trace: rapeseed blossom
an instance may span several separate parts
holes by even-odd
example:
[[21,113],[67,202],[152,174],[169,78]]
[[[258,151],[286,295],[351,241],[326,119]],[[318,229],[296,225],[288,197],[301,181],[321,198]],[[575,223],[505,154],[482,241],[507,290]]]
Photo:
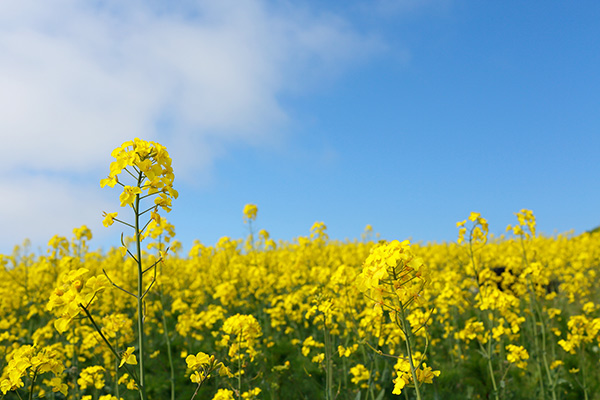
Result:
[[244,219],[247,222],[256,220],[258,209],[257,205],[251,204],[246,204],[243,209]]
[[87,279],[85,278],[89,271],[87,268],[78,268],[80,269],[68,271],[62,278],[63,284],[54,290],[47,304],[47,309],[59,317],[54,323],[54,325],[58,332],[65,332],[68,328],[71,321],[78,316],[83,308],[88,308],[96,298],[109,284],[108,280],[104,275],[92,276]]
[[526,349],[522,346],[518,346],[511,344],[506,346],[507,353],[508,352],[506,357],[508,362],[514,364],[519,368],[524,369],[528,366],[526,360],[529,360],[529,355]]
[[[158,191],[150,198],[141,237],[149,242],[138,254],[146,269],[157,262],[156,281],[145,281],[142,314],[149,350],[146,354],[148,399],[169,397],[169,351],[174,361],[175,398],[186,398],[205,381],[196,398],[232,399],[245,398],[294,398],[297,392],[319,397],[329,376],[337,398],[375,398],[421,390],[422,399],[448,398],[469,384],[473,366],[485,366],[480,380],[469,389],[473,398],[495,398],[494,393],[510,398],[552,398],[552,392],[592,398],[598,380],[593,371],[600,332],[597,277],[600,272],[600,233],[566,234],[547,237],[535,231],[533,212],[517,219],[521,230],[497,239],[487,235],[487,222],[476,212],[458,224],[463,231],[461,243],[413,244],[406,242],[338,241],[328,238],[325,223],[308,224],[306,235],[289,242],[272,240],[266,230],[259,232],[251,252],[246,250],[244,239],[225,237],[213,246],[196,242],[187,255],[173,251],[176,235],[152,198],[160,198]],[[139,396],[124,391],[140,389],[139,373],[132,366],[140,363],[134,298],[115,286],[131,291],[136,286],[135,261],[118,250],[90,251],[85,245],[92,233],[77,227],[72,239],[55,236],[42,251],[31,253],[26,244],[0,257],[0,313],[0,344],[7,350],[0,385],[7,398],[19,397],[55,397],[112,400]],[[137,186],[125,172],[108,179],[106,184]],[[123,211],[104,215],[106,223],[127,222]],[[131,248],[135,238],[125,235],[122,241]],[[409,340],[413,351],[409,358],[405,346]],[[168,244],[171,248],[168,258],[163,255]],[[489,373],[488,354],[494,367]],[[115,347],[112,353],[104,339]]]
[[4,395],[5,393],[16,390],[24,386],[23,379],[29,374],[36,376],[52,371],[55,377],[49,384],[58,391],[64,392],[65,388],[62,382],[59,378],[64,368],[62,362],[60,362],[61,357],[53,349],[44,349],[38,350],[35,346],[29,345],[24,345],[15,349],[6,356],[8,363],[4,370],[3,378],[0,383],[0,389]]
[[252,362],[257,353],[256,345],[258,340],[262,335],[262,330],[256,319],[253,315],[246,315],[236,314],[225,321],[222,328],[224,334],[220,344],[223,346],[229,346],[229,357],[233,359],[241,358],[244,351],[249,357]]
[[426,284],[430,273],[425,266],[422,259],[414,255],[410,248],[410,244],[408,240],[401,242],[396,240],[388,243],[382,243],[372,249],[364,264],[362,272],[357,276],[357,288],[378,304],[385,304],[395,309],[394,299],[399,299],[402,308],[417,299]]
[[86,368],[81,371],[80,377],[77,381],[78,385],[83,389],[90,387],[94,387],[97,389],[102,389],[105,385],[105,368],[102,366],[95,365],[97,366],[91,366]]
[[[481,216],[481,214],[477,212],[471,212],[468,219],[473,224],[469,232],[469,237],[467,241],[474,244],[485,244],[487,241],[488,231],[489,229],[487,220]],[[467,228],[466,226],[467,220],[462,220],[464,221],[457,222],[456,225],[459,229],[459,233],[457,243],[461,244],[465,242],[465,236],[467,233]]]
[[358,385],[362,388],[367,388],[368,384],[367,383],[370,377],[370,371],[362,364],[358,364],[349,369],[351,376],[352,374],[351,382]]
[[120,364],[119,362],[119,367],[121,367],[125,364],[137,365],[137,360],[135,354],[133,354],[133,353],[135,349],[134,347],[128,347],[126,351],[122,353]]
[[[100,181],[101,187],[120,185],[124,189],[120,195],[120,207],[134,206],[135,201],[142,196],[156,196],[154,200],[155,206],[169,212],[171,208],[171,198],[178,198],[178,193],[173,187],[174,175],[171,165],[172,161],[165,147],[155,142],[137,139],[125,142],[110,154],[116,159],[111,163],[108,177]],[[122,183],[118,177],[125,171],[134,178],[135,186]],[[105,225],[110,225],[116,216],[114,213],[108,213],[104,221]]]

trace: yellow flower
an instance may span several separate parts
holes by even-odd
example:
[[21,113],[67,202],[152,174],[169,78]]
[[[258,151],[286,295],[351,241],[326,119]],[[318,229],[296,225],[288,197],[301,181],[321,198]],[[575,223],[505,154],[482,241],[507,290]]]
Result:
[[134,347],[128,347],[126,351],[122,354],[121,360],[119,366],[119,368],[123,366],[124,364],[137,365],[137,361],[136,357],[133,353],[135,349]]
[[319,363],[320,363],[324,360],[325,354],[323,353],[319,353],[311,359],[311,361],[318,364]]
[[167,212],[171,212],[171,198],[170,198],[165,195],[161,193],[158,197],[156,197],[154,201],[156,206],[160,207]]
[[187,365],[189,369],[196,370],[200,368],[202,366],[210,363],[211,359],[208,355],[202,352],[200,352],[196,354],[198,355],[191,355],[187,356],[186,361]]
[[113,187],[118,183],[118,179],[117,176],[113,176],[109,175],[108,178],[103,179],[100,181],[100,185],[103,189],[106,186]]
[[394,385],[394,390],[393,388],[392,394],[400,395],[402,390],[406,385],[406,384],[410,382],[410,378],[408,374],[401,374],[396,377],[393,381]]
[[137,390],[138,388],[134,380],[130,378],[128,374],[126,373],[119,378],[118,383],[119,384],[126,384],[126,386],[128,390]]
[[[219,376],[225,376],[230,377],[230,378],[234,376],[231,372],[228,367],[226,367],[222,362],[218,364],[219,370]],[[286,361],[286,362],[288,366],[289,368],[289,362]]]
[[83,390],[84,389],[94,386],[97,389],[102,389],[105,385],[105,368],[101,366],[92,366],[83,369],[77,382]]
[[261,389],[259,388],[255,388],[246,392],[242,393],[242,399],[254,399],[261,393]]
[[520,212],[515,214],[518,220],[518,225],[512,226],[508,224],[507,231],[512,230],[515,235],[524,237],[525,238],[530,238],[535,237],[536,229],[536,222],[532,210],[522,209]]
[[478,220],[481,216],[481,214],[477,212],[471,212],[468,218],[470,221],[474,222]]
[[73,229],[73,233],[74,235],[77,240],[91,240],[92,238],[92,234],[90,230],[87,226],[84,225],[79,228],[75,228]]
[[118,214],[117,212],[111,213],[109,213],[103,212],[104,219],[103,220],[103,225],[106,227],[110,226],[114,223],[114,219],[116,218]]
[[422,259],[414,255],[410,248],[410,242],[406,240],[402,242],[395,240],[388,243],[381,243],[371,249],[370,253],[364,263],[362,271],[356,279],[356,287],[363,292],[372,300],[379,304],[392,304],[394,298],[400,301],[403,307],[418,299],[429,278],[429,272]]
[[350,374],[352,374],[351,382],[357,385],[361,385],[362,387],[363,382],[365,382],[369,380],[370,374],[369,370],[362,364],[357,364],[357,365],[351,368],[350,369]]
[[86,287],[90,289],[94,294],[98,292],[102,292],[109,284],[109,282],[105,275],[99,275],[98,276],[94,276],[90,277],[86,283]]
[[358,344],[354,344],[352,347],[344,348],[342,345],[338,346],[338,352],[340,357],[350,357],[352,353],[354,353],[358,348]]
[[[171,199],[179,197],[177,191],[172,187],[174,176],[170,158],[165,147],[157,143],[144,141],[136,137],[133,141],[127,141],[110,154],[116,159],[111,163],[108,178],[102,179],[100,183],[102,187],[107,186],[114,187],[117,182],[124,187],[120,197],[120,203],[121,207],[134,204],[137,198],[143,198],[156,195],[154,201],[156,206],[155,211],[160,207],[169,213],[171,205]],[[135,185],[131,186],[119,182],[118,177],[124,171],[134,179]],[[105,214],[104,225],[109,227],[113,222],[114,218],[117,214]],[[155,214],[151,216],[154,221],[159,222],[159,217]]]
[[527,351],[524,347],[510,344],[505,347],[508,352],[507,357],[507,361],[514,364],[519,368],[524,369],[526,368],[527,364],[525,360],[529,359],[529,355]]
[[416,371],[417,378],[419,382],[427,383],[432,384],[433,382],[433,378],[439,376],[441,372],[439,370],[433,371],[431,367],[426,365],[426,363],[423,363],[421,367]]
[[560,366],[564,365],[564,362],[561,360],[556,360],[550,365],[550,369],[555,369],[559,367]]
[[205,379],[203,372],[202,374],[198,371],[194,371],[194,373],[190,376],[190,380],[194,383],[199,384]]
[[256,205],[252,204],[246,204],[243,210],[244,215],[244,219],[247,221],[252,221],[256,219],[258,209]]
[[59,392],[63,394],[66,398],[68,391],[68,385],[64,383],[60,377],[55,377],[51,379],[50,384],[51,387],[53,392]]
[[233,400],[235,399],[234,394],[234,392],[228,389],[219,389],[215,395],[212,399],[213,400]]
[[126,206],[127,205],[133,205],[137,195],[141,193],[141,189],[139,187],[125,186],[120,196],[121,206],[122,207]]
[[[484,244],[487,242],[488,228],[488,223],[486,219],[482,218],[480,213],[475,212],[471,212],[468,218],[468,220],[472,222],[472,225],[469,236],[469,243],[477,243]],[[457,243],[462,244],[465,240],[465,236],[467,232],[466,224],[467,220],[466,220],[455,223],[459,229],[459,233]]]

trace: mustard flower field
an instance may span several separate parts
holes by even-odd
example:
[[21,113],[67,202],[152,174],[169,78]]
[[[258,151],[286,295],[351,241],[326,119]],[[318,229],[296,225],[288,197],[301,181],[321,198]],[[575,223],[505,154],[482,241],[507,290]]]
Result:
[[275,241],[266,230],[257,230],[258,206],[248,204],[241,214],[249,232],[245,238],[222,238],[213,247],[197,243],[185,254],[166,216],[178,195],[168,152],[159,144],[136,139],[116,148],[108,177],[101,181],[101,186],[121,187],[120,211],[104,213],[104,226],[120,224],[124,233],[107,252],[93,251],[87,246],[93,234],[85,226],[74,229],[72,238],[51,237],[45,254],[32,254],[26,242],[10,255],[0,255],[0,295],[1,393],[5,399],[159,400],[178,399],[358,399],[600,399],[599,352],[600,315],[597,276],[600,269],[600,232],[548,237],[536,233],[535,216],[530,210],[515,210],[514,225],[507,227],[506,235],[495,238],[488,234],[488,221],[475,211],[456,224],[457,242],[422,245],[400,240],[378,241],[369,225],[359,240],[342,242],[329,239],[325,223],[315,222],[308,235],[289,242]]

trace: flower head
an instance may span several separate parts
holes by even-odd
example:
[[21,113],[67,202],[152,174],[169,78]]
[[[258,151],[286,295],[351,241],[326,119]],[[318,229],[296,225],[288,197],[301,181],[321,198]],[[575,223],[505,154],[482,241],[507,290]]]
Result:
[[246,204],[243,210],[244,216],[245,221],[253,221],[256,219],[258,210],[257,206],[253,204]]
[[[170,157],[165,147],[157,143],[136,138],[132,141],[127,141],[110,154],[116,159],[111,163],[108,177],[100,181],[101,187],[113,187],[118,184],[124,188],[120,196],[120,207],[134,206],[135,201],[141,197],[157,195],[155,202],[155,206],[169,212],[171,205],[171,199],[178,197],[178,193],[173,187],[174,176]],[[105,214],[104,225],[109,226],[114,219],[113,214]],[[126,175],[123,183],[129,178],[133,177],[133,184],[122,183],[119,177],[124,171]]]
[[124,352],[123,352],[119,366],[121,368],[124,364],[137,365],[137,361],[136,357],[133,353],[135,349],[134,347],[128,347],[126,351]]
[[505,347],[508,352],[507,356],[507,361],[511,363],[516,365],[518,368],[525,369],[527,365],[526,359],[529,359],[529,355],[527,351],[524,347],[510,344]]

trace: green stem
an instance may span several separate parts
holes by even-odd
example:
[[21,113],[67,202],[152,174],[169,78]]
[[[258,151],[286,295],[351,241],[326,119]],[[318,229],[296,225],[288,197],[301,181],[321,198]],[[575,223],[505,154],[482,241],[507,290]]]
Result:
[[419,385],[417,378],[416,371],[412,358],[411,341],[412,332],[409,324],[406,318],[404,308],[402,302],[400,302],[400,310],[401,324],[401,328],[404,333],[406,339],[405,342],[407,354],[408,359],[415,388],[417,397],[417,400],[422,400]]
[[[134,208],[135,218],[135,236],[137,256],[138,271],[137,300],[138,334],[139,358],[139,392],[141,400],[146,400],[145,373],[144,374],[145,344],[143,308],[143,296],[144,292],[143,281],[143,273],[141,247],[139,205],[140,207],[140,195],[137,194]],[[140,171],[138,178],[138,188],[142,185],[143,175]]]
[[[547,358],[545,322],[537,298],[534,286],[530,276],[527,278],[528,284],[528,289],[530,292],[530,306],[536,355],[541,354],[541,362],[537,356],[538,372],[540,376],[542,398],[545,398],[545,390],[543,382],[543,374],[540,362],[543,364],[548,380],[548,387],[552,394],[552,399],[557,400],[556,387],[556,383],[552,377]],[[530,266],[525,245],[525,241],[521,235],[520,241],[525,268]],[[537,320],[536,315],[539,319],[541,336],[541,350],[540,352],[537,335]]]
[[[118,400],[119,398],[120,400],[120,393],[118,381],[119,381],[119,370],[118,372],[120,362],[118,357],[115,357],[115,382],[114,380],[115,388],[115,394]],[[118,352],[119,342],[119,334],[120,333],[116,332],[116,349]]]
[[[73,343],[73,349],[72,366],[75,367],[75,370],[78,370],[79,365],[78,364],[77,346]],[[73,384],[75,389],[76,397],[79,398],[81,397],[80,388],[76,374],[73,374]],[[76,337],[75,333],[75,329],[73,326],[72,331],[72,333],[74,338]],[[80,307],[81,307],[86,311],[85,307],[83,307],[80,303]]]
[[580,345],[579,350],[579,364],[581,369],[582,379],[582,386],[584,393],[585,400],[589,399],[587,388],[587,380],[584,356],[585,354],[583,345]]
[[241,346],[242,332],[241,330],[238,336],[238,391],[237,395],[239,400],[241,397],[241,371],[242,367],[241,362]]
[[[80,307],[84,312],[90,321],[109,349],[115,356],[117,360],[117,363],[119,363],[120,357],[118,353],[114,347],[110,343],[106,337],[105,337],[100,328],[96,323],[88,309],[81,304],[79,304]],[[139,387],[139,382],[133,373],[129,369],[128,364],[123,364],[128,373],[136,383]]]
[[487,359],[488,371],[489,371],[492,384],[494,393],[495,400],[499,400],[498,390],[495,378],[492,362],[492,340],[491,329],[490,331],[490,336],[488,340],[487,353]]
[[162,291],[159,285],[159,290],[161,307],[162,321],[165,339],[166,341],[167,351],[170,369],[170,376],[171,396],[171,400],[175,400],[175,373],[172,356],[171,345],[170,338],[169,337],[167,323],[164,308],[164,299]]
[[[498,390],[495,378],[492,361],[492,340],[493,342],[492,328],[491,326],[487,327],[488,323],[491,319],[486,317],[484,323],[488,332],[488,339],[486,351],[487,364],[489,373],[493,388],[494,396],[495,400],[499,400]],[[473,228],[470,233],[469,246],[469,253],[474,272],[480,298],[480,302],[484,301],[483,300],[484,294],[484,288],[481,283],[479,277],[479,270],[475,259],[472,238]]]
[[32,381],[29,394],[29,400],[31,400],[33,399],[33,395],[34,387],[37,376],[38,370],[36,369],[32,378]]
[[[333,399],[333,392],[332,394],[333,386],[333,373],[332,368],[331,345],[331,338],[325,322],[324,323],[323,331],[324,329],[325,352],[326,374],[326,399],[329,400]],[[324,319],[327,317],[323,314]]]

